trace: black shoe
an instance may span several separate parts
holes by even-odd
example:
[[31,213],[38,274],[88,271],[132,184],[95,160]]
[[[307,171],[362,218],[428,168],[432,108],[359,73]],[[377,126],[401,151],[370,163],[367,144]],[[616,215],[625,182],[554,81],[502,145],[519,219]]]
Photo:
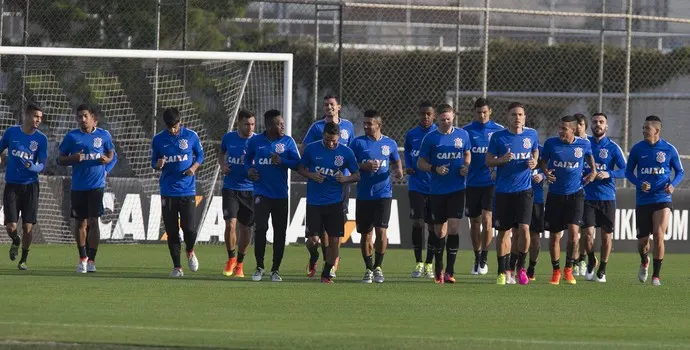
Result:
[[19,244],[17,245],[11,244],[9,252],[9,257],[11,261],[15,261],[16,259],[18,254]]

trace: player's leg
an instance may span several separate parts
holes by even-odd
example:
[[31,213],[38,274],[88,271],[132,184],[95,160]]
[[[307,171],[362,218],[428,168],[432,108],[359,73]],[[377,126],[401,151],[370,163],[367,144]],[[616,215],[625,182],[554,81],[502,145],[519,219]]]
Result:
[[483,188],[473,187],[467,187],[466,192],[466,204],[465,213],[469,220],[470,228],[470,236],[475,258],[471,271],[471,275],[479,275],[479,268],[482,240],[482,229],[481,225],[482,223],[481,193]]
[[356,218],[356,226],[357,232],[361,235],[360,242],[360,248],[365,267],[365,272],[362,281],[364,283],[372,283],[374,279],[373,271],[374,271],[373,249],[374,219],[374,210],[373,201],[362,200],[356,199],[356,206],[355,214]]
[[597,281],[602,282],[606,282],[606,267],[612,248],[612,237],[614,229],[616,202],[615,201],[608,201],[602,202],[604,206],[600,212],[601,216],[598,222],[600,226],[601,252],[599,267],[596,274]]
[[238,224],[237,219],[239,211],[239,206],[238,191],[223,188],[222,191],[222,201],[223,215],[225,223],[224,235],[225,247],[227,252],[228,258],[223,271],[223,275],[228,276],[232,276],[237,263],[236,249],[237,247],[237,234]]
[[550,254],[552,265],[552,275],[550,283],[557,286],[560,282],[561,277],[560,262],[560,255],[561,251],[560,246],[560,242],[565,224],[563,212],[565,209],[564,202],[565,196],[549,193],[548,192],[545,207],[545,229],[550,231],[549,246]]
[[[255,215],[254,253],[256,262],[256,269],[252,277],[252,280],[257,281],[261,281],[261,280],[265,274],[265,266],[264,264],[265,252],[267,241],[266,235],[268,230],[268,222],[271,212],[270,199],[262,196],[256,196],[254,201]],[[309,215],[309,207],[308,205],[307,214],[307,218]]]
[[77,273],[87,273],[87,263],[88,259],[86,246],[88,222],[88,191],[76,191],[72,190],[70,195],[71,203],[71,215],[75,220],[74,231],[75,241],[77,245],[79,256],[79,262],[77,266]]
[[288,215],[288,198],[276,199],[271,200],[271,208],[273,232],[273,252],[271,272],[271,280],[274,282],[281,282],[282,278],[279,273],[285,251]]
[[517,226],[514,230],[517,234],[517,252],[518,256],[516,269],[519,283],[523,285],[529,284],[529,279],[524,268],[526,257],[530,247],[530,242],[531,238],[529,230],[529,225],[532,216],[533,202],[533,193],[531,189],[530,190],[519,192],[516,197],[516,203],[514,203],[515,211],[515,221]]
[[510,251],[508,261],[508,265],[506,268],[506,284],[517,284],[516,272],[516,268],[518,259],[518,253],[519,233],[518,228],[514,225],[508,233],[509,237],[508,239],[510,247]]
[[530,259],[529,266],[527,270],[527,275],[530,280],[535,280],[535,269],[537,264],[541,246],[541,235],[544,231],[544,203],[533,203],[532,216],[530,222]]
[[437,244],[438,238],[435,231],[435,227],[433,223],[432,216],[430,200],[430,196],[425,194],[424,199],[424,220],[425,226],[427,230],[427,249],[426,256],[424,264],[424,275],[428,278],[432,279],[435,278],[434,270],[434,266],[435,252]]
[[316,273],[316,269],[319,256],[318,251],[319,243],[319,239],[322,235],[324,231],[322,218],[321,217],[319,206],[307,205],[305,225],[306,226],[305,235],[306,245],[310,252],[310,260],[307,266],[307,273],[308,277],[313,277]]
[[239,236],[237,242],[237,247],[238,251],[237,258],[237,264],[233,272],[236,277],[244,277],[243,266],[244,259],[248,251],[252,239],[253,227],[255,222],[254,201],[253,191],[243,191],[240,196],[242,199],[240,203],[240,208],[238,213],[237,226],[237,232],[239,232]]
[[[594,251],[593,249],[595,229],[597,222],[596,218],[599,210],[598,201],[585,200],[582,222],[580,229],[580,249],[586,249],[588,257],[594,255]],[[585,269],[586,280],[592,281],[594,276],[593,270],[595,263],[595,258],[592,259],[592,265],[591,270],[588,263]],[[582,254],[578,260],[578,265],[580,260],[584,262]],[[581,270],[580,265],[577,270]]]
[[172,277],[183,277],[183,273],[180,256],[181,252],[181,242],[179,233],[180,229],[179,208],[179,197],[171,197],[161,196],[161,213],[165,230],[167,235],[167,242],[169,251],[173,265],[173,269],[170,275]]
[[183,232],[183,236],[185,244],[185,250],[188,261],[188,267],[192,272],[196,272],[199,266],[199,262],[194,250],[196,242],[197,236],[196,207],[196,196],[186,196],[184,197],[180,197],[179,207],[180,225]]
[[575,257],[578,252],[580,226],[582,222],[584,207],[584,191],[580,190],[579,192],[566,197],[563,215],[564,215],[564,223],[567,224],[568,232],[568,246],[567,257],[564,280],[569,284],[576,284],[576,281],[573,275],[572,266],[577,263]]
[[454,272],[455,264],[459,248],[461,225],[463,224],[463,220],[465,209],[465,198],[466,200],[465,190],[464,190],[454,192],[449,195],[449,202],[446,208],[447,212],[446,215],[448,219],[447,226],[447,239],[446,244],[447,256],[446,273],[444,276],[444,282],[455,283]]
[[[426,213],[426,199],[424,194],[413,191],[408,191],[408,195],[410,206],[410,218],[412,221],[412,242],[415,261],[415,266],[411,274],[412,278],[419,278],[423,276],[424,272],[424,266],[422,258],[424,231],[425,224],[424,220]],[[427,258],[431,254],[433,257],[433,253],[430,253],[433,249],[427,251]]]
[[671,212],[670,203],[668,203],[670,207],[662,207],[661,209],[655,210],[652,216],[654,247],[653,272],[652,279],[652,284],[656,286],[661,286],[660,277],[660,273],[664,256],[665,250],[664,235],[668,228],[668,224]]
[[484,189],[481,198],[481,203],[482,207],[481,216],[481,223],[482,227],[481,234],[481,249],[479,265],[479,272],[482,276],[488,273],[487,260],[488,262],[488,251],[493,238],[493,207],[495,191],[495,186],[489,186]]
[[436,283],[443,283],[444,279],[443,272],[444,268],[443,261],[443,254],[446,246],[447,224],[447,215],[449,203],[449,195],[431,195],[430,200],[432,221],[434,226],[434,231],[436,235],[436,243],[434,251],[434,257],[435,263],[434,268],[434,272]]
[[17,267],[22,270],[28,270],[27,261],[30,247],[33,239],[32,230],[37,221],[37,215],[39,195],[39,183],[37,182],[26,185],[24,195],[22,199],[21,210],[23,227],[22,236],[22,253]]
[[333,283],[331,275],[331,270],[335,264],[338,257],[339,257],[340,241],[344,234],[345,218],[342,212],[342,207],[336,204],[337,205],[323,206],[322,215],[321,214],[323,226],[328,233],[328,241],[327,260],[322,271],[321,280],[324,283]]
[[104,188],[100,188],[87,191],[88,207],[87,234],[87,255],[88,259],[87,266],[87,272],[96,272],[96,266],[95,261],[100,239],[100,228],[99,219],[103,213],[103,198]]
[[[574,257],[577,256],[576,263],[578,267],[578,271],[580,276],[585,276],[587,272],[587,263],[586,258],[591,251],[592,250],[587,250],[587,242],[588,238],[584,231],[580,227],[580,233],[578,243],[578,251]],[[593,231],[592,236],[593,238]]]
[[653,229],[653,209],[652,205],[643,205],[641,206],[637,206],[636,211],[637,238],[638,240],[638,250],[641,260],[638,275],[640,282],[646,282],[648,275],[649,259],[648,255],[650,246],[649,243],[649,237],[652,233]]
[[376,237],[375,244],[374,277],[374,282],[379,283],[383,283],[385,279],[382,270],[382,265],[387,248],[388,241],[387,232],[390,217],[392,198],[384,198],[373,201],[373,224]]
[[8,235],[12,241],[9,252],[9,257],[11,261],[16,260],[19,248],[21,245],[21,240],[17,232],[17,224],[19,216],[19,201],[21,197],[16,193],[17,185],[6,183],[3,194],[3,210],[5,219],[4,223]]

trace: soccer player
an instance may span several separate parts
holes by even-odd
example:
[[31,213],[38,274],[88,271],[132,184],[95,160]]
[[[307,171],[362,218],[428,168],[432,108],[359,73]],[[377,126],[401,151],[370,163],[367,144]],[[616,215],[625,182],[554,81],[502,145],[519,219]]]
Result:
[[[97,117],[94,109],[86,105],[80,105],[77,109],[77,117],[80,127],[67,133],[59,147],[60,154],[58,158],[58,164],[72,167],[71,204],[71,215],[75,220],[75,238],[78,248],[80,259],[76,269],[77,273],[96,272],[95,259],[100,239],[99,219],[103,212],[102,202],[106,176],[106,165],[111,162],[114,156],[114,147],[110,133],[103,129],[96,127]],[[88,250],[86,248],[88,235]]]
[[[592,116],[591,132],[593,136],[588,138],[592,146],[592,152],[597,168],[597,176],[595,180],[584,187],[585,195],[584,211],[581,236],[585,237],[584,244],[588,259],[585,270],[585,276],[588,281],[594,280],[594,272],[597,262],[594,252],[594,235],[595,227],[600,228],[601,246],[601,259],[596,276],[598,282],[606,282],[606,267],[612,246],[612,233],[614,229],[616,202],[616,189],[615,180],[625,177],[626,160],[620,147],[613,141],[607,137],[608,124],[607,117],[604,113],[597,113]],[[591,170],[586,162],[584,169],[586,174]]]
[[[341,106],[334,95],[325,95],[323,101],[324,115],[322,119],[313,123],[308,130],[303,140],[301,147],[301,152],[309,144],[321,140],[326,123],[332,122],[338,125],[340,130],[339,143],[350,148],[350,146],[355,134],[354,129],[354,125],[348,120],[340,117]],[[315,275],[319,256],[318,251],[318,246],[319,238],[307,241],[306,245],[310,255],[310,259],[307,265],[307,276],[312,277]],[[344,220],[347,221],[348,206],[349,198],[349,186],[346,186],[343,192],[342,205]],[[326,252],[328,244],[328,232],[323,231],[321,242],[324,258],[326,260]],[[338,267],[339,257],[338,257],[332,271],[331,275],[334,279]],[[344,176],[349,175],[348,170],[344,169]]]
[[463,128],[470,134],[472,158],[467,179],[466,200],[466,214],[470,220],[470,232],[475,258],[471,273],[473,275],[484,274],[488,273],[487,258],[488,250],[493,237],[492,220],[492,211],[493,207],[495,170],[486,166],[486,153],[488,149],[489,141],[493,133],[505,128],[490,119],[492,112],[487,100],[483,98],[475,100],[474,108],[476,116],[474,121]]
[[[7,168],[5,172],[5,185],[3,197],[3,208],[7,233],[12,240],[10,247],[9,256],[11,261],[16,260],[20,245],[22,248],[21,256],[17,266],[19,270],[28,270],[27,260],[30,246],[32,242],[32,230],[37,220],[37,215],[39,195],[39,181],[38,174],[43,171],[47,157],[47,137],[38,130],[43,118],[43,111],[36,104],[28,104],[25,109],[24,117],[22,125],[12,126],[7,129],[0,140],[0,153],[7,149]],[[17,224],[20,213],[22,218],[22,237],[20,238],[17,232]]]
[[503,285],[516,283],[515,278],[512,271],[505,271],[506,262],[509,257],[510,249],[510,237],[509,233],[514,227],[516,235],[512,240],[518,240],[517,247],[518,253],[513,259],[515,263],[511,268],[518,268],[519,283],[524,285],[529,283],[524,267],[525,258],[530,246],[529,225],[532,217],[533,195],[531,177],[532,169],[536,168],[539,157],[537,130],[526,127],[525,122],[526,116],[524,107],[521,103],[513,102],[508,107],[508,127],[493,134],[489,142],[485,163],[487,167],[496,167],[496,193],[495,197],[493,223],[498,232],[497,249],[497,261],[498,265],[497,284]]
[[[579,247],[579,251],[577,261],[573,268],[573,274],[576,275],[585,276],[587,268],[587,263],[585,262],[585,258],[588,254],[587,247],[587,239],[583,231],[582,226],[580,229]],[[575,134],[576,137],[584,138],[588,137],[586,133],[587,129],[587,117],[583,114],[577,112],[574,116],[577,122],[577,126]],[[582,170],[586,170],[586,168]]]
[[[465,201],[465,183],[471,161],[471,145],[468,132],[452,125],[456,114],[449,104],[440,104],[437,109],[436,122],[438,129],[427,134],[422,141],[417,166],[419,170],[431,173],[430,194],[431,215],[437,237],[435,253],[435,283],[455,283],[454,270],[459,244],[460,223],[464,213]],[[443,274],[443,257],[444,247],[448,249],[446,270]]]
[[[672,195],[676,186],[681,182],[684,176],[684,171],[676,148],[670,143],[661,138],[662,120],[657,116],[651,115],[646,118],[643,127],[643,134],[644,140],[635,144],[630,151],[625,173],[627,179],[631,181],[636,187],[636,214],[638,246],[641,262],[638,274],[639,281],[644,283],[648,279],[649,249],[649,236],[653,234],[654,244],[654,252],[652,284],[656,286],[661,286],[660,275],[664,254],[664,235],[668,227],[668,223],[672,208]],[[671,180],[671,170],[675,173]]]
[[[544,190],[543,186],[545,181],[544,175],[539,167],[533,169],[531,179],[533,195],[532,217],[531,217],[529,229],[530,233],[529,264],[527,271],[527,276],[531,282],[535,280],[535,269],[540,251],[541,246],[540,241],[540,236],[544,231]],[[540,155],[544,148],[540,145],[538,148]]]
[[[422,139],[429,133],[437,129],[434,120],[435,109],[429,101],[423,101],[418,108],[420,118],[419,125],[407,132],[404,147],[404,156],[408,178],[408,194],[410,205],[410,217],[413,221],[412,234],[412,241],[416,264],[412,272],[412,278],[419,278],[423,276],[434,278],[433,264],[434,254],[437,239],[431,218],[429,198],[431,176],[430,172],[420,171],[417,167],[417,163]],[[425,225],[428,231],[426,260],[422,263],[422,255],[424,231]]]
[[284,255],[288,217],[288,170],[297,168],[300,158],[296,144],[292,137],[285,135],[285,125],[281,112],[277,110],[268,110],[264,115],[265,131],[252,137],[247,141],[244,159],[244,166],[249,178],[253,181],[254,190],[255,228],[255,248],[254,252],[257,266],[252,278],[253,281],[261,281],[265,273],[264,261],[269,217],[271,217],[274,237],[273,246],[273,258],[270,276],[272,282],[281,282],[282,278],[278,272]]
[[[328,240],[327,259],[321,274],[321,283],[332,283],[331,270],[339,254],[340,240],[344,233],[344,218],[342,208],[343,184],[357,182],[360,177],[357,161],[351,149],[339,143],[340,130],[338,124],[330,122],[324,125],[322,140],[308,144],[305,148],[299,166],[299,173],[308,179],[307,186],[307,207],[306,220],[308,240],[312,242],[312,246],[319,243],[314,241],[322,234],[324,230],[328,232]],[[344,169],[348,169],[351,175],[344,175]]]
[[[549,184],[549,188],[546,201],[545,217],[546,229],[550,231],[550,249],[553,271],[550,283],[556,285],[560,283],[561,276],[560,263],[560,240],[564,229],[568,229],[568,240],[566,257],[565,280],[567,284],[576,284],[572,269],[578,249],[578,236],[584,208],[584,195],[583,186],[591,182],[596,178],[597,174],[589,140],[581,138],[575,136],[577,121],[571,114],[561,118],[559,129],[559,136],[550,138],[544,143],[541,159],[541,168]],[[582,178],[584,163],[586,159],[592,171]]]
[[[221,142],[218,160],[224,175],[222,195],[223,201],[223,212],[225,223],[225,242],[228,258],[223,274],[229,276],[244,277],[243,268],[243,262],[251,242],[252,230],[254,223],[254,207],[253,184],[247,175],[244,165],[244,158],[248,140],[254,135],[255,123],[255,117],[250,111],[240,110],[237,115],[237,131],[229,132],[224,135]],[[239,243],[237,237],[236,231],[239,231]],[[239,244],[239,250],[235,252]]]
[[198,136],[193,130],[181,126],[181,116],[177,108],[166,108],[163,113],[163,120],[167,128],[155,135],[151,143],[152,153],[151,164],[154,169],[162,171],[159,182],[162,205],[162,215],[167,237],[168,246],[173,263],[172,277],[180,277],[184,276],[180,260],[181,243],[179,233],[180,227],[182,228],[189,268],[193,273],[198,270],[199,263],[194,251],[194,246],[197,238],[196,209],[196,173],[204,158],[204,151]]
[[[357,230],[361,235],[360,246],[366,269],[362,283],[384,283],[384,276],[381,268],[388,241],[387,231],[391,210],[392,195],[391,172],[398,179],[402,179],[402,165],[397,149],[397,143],[381,133],[382,117],[374,110],[367,110],[364,114],[363,124],[365,135],[358,137],[353,140],[351,148],[359,165],[360,179],[357,188],[356,222]],[[372,238],[374,231],[376,236],[375,247],[375,260],[372,260]]]

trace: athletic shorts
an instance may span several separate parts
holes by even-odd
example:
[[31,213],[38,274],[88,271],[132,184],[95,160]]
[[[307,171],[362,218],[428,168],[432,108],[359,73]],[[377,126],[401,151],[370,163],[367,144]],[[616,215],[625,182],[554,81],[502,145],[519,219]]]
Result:
[[647,237],[653,234],[653,214],[658,211],[668,208],[672,211],[673,209],[673,204],[670,202],[663,203],[657,203],[638,206],[636,208],[636,215],[637,239]]
[[[288,215],[288,198],[271,198],[259,195],[254,197],[255,221],[255,234],[266,235],[269,227],[268,221],[270,216],[274,234],[274,237],[280,237],[286,235]],[[342,216],[342,208],[341,210],[341,218]]]
[[615,214],[616,204],[615,200],[585,200],[584,205],[584,211],[582,221],[582,228],[594,227],[601,228],[603,233],[612,233],[614,230]]
[[530,226],[530,232],[535,232],[540,233],[544,232],[544,203],[533,203],[531,219]]
[[161,196],[162,215],[164,227],[169,237],[173,232],[179,235],[180,227],[186,233],[190,233],[197,229],[196,220],[196,196]]
[[581,226],[584,208],[584,192],[582,189],[572,194],[564,195],[549,193],[547,195],[545,213],[545,229],[553,233],[562,232],[570,224]]
[[476,218],[480,216],[483,211],[493,211],[494,193],[494,185],[489,186],[481,187],[467,187],[466,192],[465,215],[470,218]]
[[408,191],[408,196],[410,204],[410,219],[415,220],[419,220],[423,219],[428,224],[432,224],[431,215],[430,199],[430,195],[415,191]]
[[89,218],[100,218],[103,214],[103,200],[104,188],[96,188],[98,189],[86,190],[71,190],[71,217],[81,220]]
[[39,196],[39,183],[36,182],[28,184],[20,184],[6,183],[3,196],[3,209],[5,218],[4,223],[6,225],[10,223],[17,223],[21,212],[22,222],[28,224],[36,224],[37,220],[37,215]]
[[343,237],[345,223],[343,213],[342,202],[325,205],[311,205],[307,204],[306,215],[306,237],[321,236],[325,231],[329,237]]
[[245,226],[252,226],[254,223],[254,197],[252,191],[242,191],[223,188],[222,193],[222,203],[224,220],[229,220],[235,218],[241,224]]
[[368,233],[375,227],[384,228],[388,228],[391,211],[392,198],[382,198],[381,199],[369,200],[356,200],[356,222],[357,232],[363,234]]
[[430,195],[430,201],[432,221],[433,224],[443,224],[449,219],[461,219],[463,218],[465,203],[465,190],[460,190],[455,192],[444,194],[434,194]]
[[532,216],[533,200],[533,193],[532,189],[523,191],[508,193],[497,192],[495,195],[495,201],[492,215],[494,229],[501,231],[506,231],[512,228],[516,228],[521,224],[530,224]]

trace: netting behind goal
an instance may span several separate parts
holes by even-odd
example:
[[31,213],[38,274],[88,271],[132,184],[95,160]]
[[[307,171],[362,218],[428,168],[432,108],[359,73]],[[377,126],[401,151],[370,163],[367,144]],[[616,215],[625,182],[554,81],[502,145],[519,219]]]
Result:
[[[0,132],[17,123],[23,114],[21,110],[27,101],[38,103],[44,109],[44,120],[41,129],[49,138],[49,157],[45,176],[41,176],[41,190],[36,240],[51,243],[72,242],[69,195],[71,168],[56,165],[59,144],[66,133],[77,127],[75,108],[81,103],[88,103],[98,108],[99,126],[111,133],[120,160],[108,177],[103,204],[105,214],[101,220],[101,239],[120,242],[137,241],[157,241],[166,237],[160,216],[159,174],[151,168],[151,138],[164,128],[161,112],[168,107],[177,107],[181,112],[183,126],[196,131],[204,147],[205,161],[197,172],[197,195],[199,227],[214,196],[220,196],[222,179],[217,160],[220,141],[224,133],[234,128],[235,116],[239,108],[245,108],[257,114],[257,131],[263,131],[262,114],[269,109],[283,110],[285,98],[284,63],[280,61],[254,61],[226,60],[114,58],[3,55],[1,63]],[[211,241],[216,241],[222,232],[213,232]],[[3,173],[0,188],[5,188]],[[215,216],[207,220],[223,220]]]

